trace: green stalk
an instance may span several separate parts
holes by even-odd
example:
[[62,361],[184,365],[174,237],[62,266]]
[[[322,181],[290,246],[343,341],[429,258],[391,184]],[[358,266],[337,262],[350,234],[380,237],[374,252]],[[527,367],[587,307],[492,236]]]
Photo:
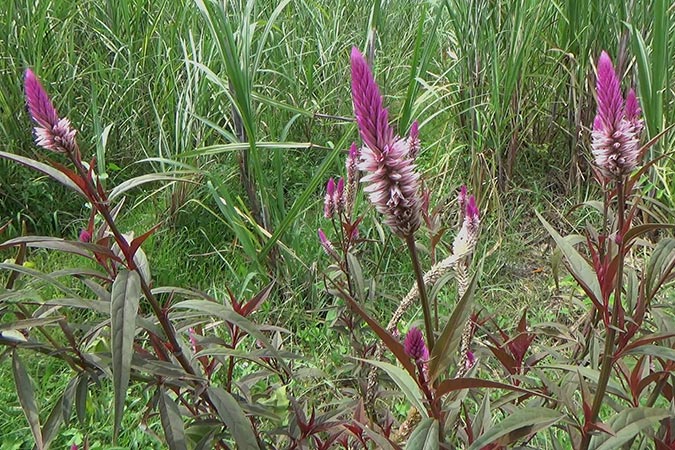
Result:
[[[595,423],[604,399],[605,394],[612,368],[613,357],[618,319],[621,305],[621,301],[624,254],[624,241],[621,235],[624,223],[624,206],[625,198],[623,178],[617,181],[617,213],[618,217],[617,234],[620,238],[618,245],[618,265],[615,286],[614,300],[611,323],[607,330],[600,375],[598,380],[598,384],[591,410],[590,422]],[[590,443],[591,435],[588,433],[584,433],[580,448],[582,450],[587,450]]]
[[432,352],[435,341],[430,307],[426,292],[423,276],[423,272],[420,265],[415,244],[415,239],[413,233],[405,237],[406,244],[407,244],[416,278],[419,294],[422,305],[428,349],[430,354]]

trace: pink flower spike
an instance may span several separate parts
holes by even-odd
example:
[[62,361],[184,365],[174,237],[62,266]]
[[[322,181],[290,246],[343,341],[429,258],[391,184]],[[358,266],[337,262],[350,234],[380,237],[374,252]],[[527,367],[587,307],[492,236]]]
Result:
[[593,122],[592,141],[592,151],[596,165],[604,178],[611,179],[619,179],[631,173],[638,165],[640,135],[643,128],[643,123],[639,118],[640,110],[638,102],[632,89],[628,92],[625,106],[620,87],[620,83],[609,56],[603,51],[598,61],[596,93],[597,101],[597,114]]
[[598,61],[597,70],[597,81],[596,85],[598,109],[598,115],[605,127],[616,127],[623,115],[623,99],[620,87],[620,83],[610,58],[607,53],[603,51]]
[[337,258],[338,256],[332,243],[328,240],[326,235],[325,234],[322,229],[318,229],[318,234],[320,242],[323,248],[327,255],[333,257],[333,258]]
[[79,235],[79,241],[82,242],[87,243],[91,241],[91,233],[86,229],[82,229]]
[[408,142],[410,148],[409,151],[409,156],[414,160],[418,156],[421,149],[421,143],[419,137],[418,121],[414,121],[411,127],[409,135]]
[[335,191],[334,196],[334,202],[336,210],[340,213],[343,213],[345,208],[345,199],[344,195],[345,191],[345,183],[343,178],[339,178]]
[[32,119],[43,128],[50,128],[55,126],[59,120],[57,112],[44,88],[31,69],[26,69],[25,74],[24,84],[26,100],[28,111]]
[[407,334],[404,343],[404,349],[405,353],[417,362],[422,363],[428,361],[429,357],[427,346],[426,346],[422,332],[416,327],[412,327]]
[[462,185],[459,192],[457,202],[458,200],[458,205],[461,212],[465,213],[467,202],[467,189],[466,185]]
[[326,189],[326,193],[324,203],[324,217],[328,219],[332,218],[335,208],[335,203],[334,199],[335,191],[335,184],[333,178],[330,178],[327,183]]
[[38,125],[34,129],[36,144],[45,149],[61,153],[77,152],[77,145],[75,139],[76,130],[71,126],[70,121],[66,118],[59,118],[57,113],[49,97],[32,70],[27,69],[25,75],[24,84],[26,100],[28,111],[31,117]]
[[361,152],[361,162],[359,169],[368,173],[361,181],[369,185],[364,189],[378,212],[384,215],[386,224],[400,237],[411,236],[419,228],[421,219],[420,205],[421,201],[418,194],[419,176],[410,157],[410,143],[404,139],[394,139],[393,131],[388,122],[388,112],[382,105],[382,99],[369,67],[359,51],[354,47],[351,56],[352,78],[352,93],[356,118],[360,133],[365,145]]
[[478,208],[476,204],[475,198],[472,194],[468,200],[467,204],[466,205],[466,215],[469,220],[476,221],[480,220],[479,219],[479,212]]
[[388,111],[382,106],[382,98],[369,66],[363,56],[356,47],[352,47],[351,56],[352,93],[355,115],[361,136],[365,144],[372,149],[382,150],[388,145],[392,144],[394,140],[394,133],[388,122]]

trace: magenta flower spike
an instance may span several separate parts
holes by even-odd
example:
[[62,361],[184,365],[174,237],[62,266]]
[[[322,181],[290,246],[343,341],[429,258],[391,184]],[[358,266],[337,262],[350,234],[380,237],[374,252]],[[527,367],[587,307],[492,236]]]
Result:
[[333,178],[330,178],[327,183],[326,189],[326,193],[324,203],[324,217],[328,219],[332,218],[335,210],[335,203],[334,199],[335,189],[335,184]]
[[414,121],[411,127],[408,139],[408,144],[410,148],[409,154],[411,159],[415,159],[419,153],[421,149],[421,142],[419,138],[419,126],[417,121]]
[[339,178],[335,189],[334,198],[334,202],[336,211],[340,214],[344,213],[345,209],[345,196],[344,198],[345,190],[345,183],[343,178]]
[[593,122],[592,141],[592,151],[596,165],[605,177],[619,179],[628,174],[638,165],[639,151],[639,139],[643,126],[639,116],[641,112],[633,89],[628,92],[625,102],[621,91],[620,82],[614,68],[611,60],[604,50],[598,60],[596,89],[597,99],[597,114]]
[[419,363],[427,362],[429,358],[428,350],[424,340],[423,333],[416,327],[412,327],[407,334],[404,341],[404,350],[406,354]]
[[421,200],[419,196],[419,175],[415,170],[415,166],[410,158],[410,146],[407,139],[394,138],[393,130],[388,123],[388,113],[382,104],[382,98],[369,67],[364,58],[357,49],[353,48],[351,56],[352,78],[352,93],[356,118],[360,133],[365,145],[361,152],[361,161],[359,169],[368,173],[361,181],[368,184],[364,190],[375,207],[385,218],[384,222],[392,228],[393,232],[401,237],[411,236],[420,226],[420,216]]
[[61,153],[75,152],[76,148],[75,136],[76,130],[71,126],[70,121],[66,118],[59,118],[57,112],[45,90],[31,69],[27,69],[25,73],[24,87],[28,111],[32,119],[36,122],[38,126],[34,128],[37,145],[45,149]]

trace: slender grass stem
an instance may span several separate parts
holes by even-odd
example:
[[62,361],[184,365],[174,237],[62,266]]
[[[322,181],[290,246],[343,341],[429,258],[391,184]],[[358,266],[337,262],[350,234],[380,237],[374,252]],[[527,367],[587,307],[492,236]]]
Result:
[[405,237],[406,243],[407,244],[416,278],[420,298],[422,305],[427,340],[427,344],[430,354],[433,349],[435,341],[431,312],[423,277],[423,272],[419,262],[416,248],[414,235],[411,234]]

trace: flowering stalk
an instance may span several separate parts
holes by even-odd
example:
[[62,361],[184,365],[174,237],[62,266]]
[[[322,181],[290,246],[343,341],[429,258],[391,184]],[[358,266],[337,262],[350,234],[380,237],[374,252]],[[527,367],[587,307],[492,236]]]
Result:
[[382,98],[371,71],[364,57],[357,49],[353,47],[351,57],[352,95],[356,120],[364,145],[361,152],[361,162],[358,169],[368,173],[361,181],[367,184],[365,191],[378,212],[384,216],[384,223],[390,227],[392,231],[406,242],[411,258],[420,295],[429,350],[434,348],[434,332],[429,304],[423,279],[423,274],[416,250],[414,234],[421,225],[421,198],[419,194],[419,175],[416,171],[413,157],[419,149],[418,126],[414,124],[409,138],[405,139],[396,136],[388,121],[388,110],[383,107]]
[[[596,90],[598,107],[597,114],[594,120],[592,136],[592,150],[596,165],[605,179],[602,184],[606,185],[608,180],[614,181],[617,194],[617,235],[616,243],[618,247],[617,260],[617,271],[615,279],[611,324],[606,325],[605,343],[597,388],[586,424],[592,426],[598,417],[612,370],[616,340],[617,327],[620,326],[621,301],[623,282],[623,270],[625,247],[623,234],[625,219],[625,179],[638,165],[640,156],[639,141],[643,126],[640,116],[641,111],[633,89],[630,89],[624,101],[621,91],[619,79],[608,55],[603,51],[598,61]],[[584,450],[589,447],[591,436],[585,427],[580,448]],[[605,194],[605,217],[604,224],[608,223],[607,214],[610,195]],[[606,235],[610,234],[606,227]]]

